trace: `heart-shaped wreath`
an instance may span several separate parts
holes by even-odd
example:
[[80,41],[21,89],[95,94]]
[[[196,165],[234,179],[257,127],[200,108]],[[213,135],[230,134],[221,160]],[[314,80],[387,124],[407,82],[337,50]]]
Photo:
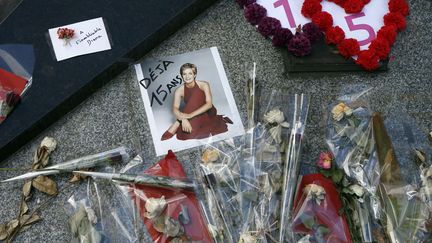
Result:
[[[256,3],[256,0],[236,0],[240,7],[244,8],[244,13],[246,20],[253,25],[257,25],[259,31],[265,38],[272,38],[272,42],[274,46],[287,46],[288,50],[294,55],[299,56],[304,56],[310,54],[312,49],[312,43],[321,39],[324,32],[326,44],[335,44],[339,52],[344,58],[356,57],[356,63],[367,70],[373,70],[379,68],[379,61],[387,58],[391,47],[395,41],[398,31],[405,29],[406,25],[405,17],[409,14],[409,7],[405,0],[389,0],[388,4],[389,12],[384,15],[384,24],[377,33],[376,37],[370,44],[366,50],[360,50],[360,42],[353,38],[347,38],[343,29],[338,26],[333,26],[333,18],[331,14],[322,10],[321,0],[305,0],[301,8],[301,14],[305,17],[311,20],[311,22],[297,28],[294,36],[289,29],[283,28],[279,20],[275,18],[268,16],[266,8]],[[360,16],[363,9],[371,0],[326,0],[336,4],[344,9],[346,13],[353,14],[348,18],[355,18]]]

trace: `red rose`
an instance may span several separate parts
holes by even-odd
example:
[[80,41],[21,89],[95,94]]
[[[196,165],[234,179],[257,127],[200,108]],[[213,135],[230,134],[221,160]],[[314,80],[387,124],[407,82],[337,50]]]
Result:
[[343,42],[342,40],[338,46],[337,46],[340,53],[343,57],[348,58],[352,56],[357,55],[360,51],[360,47],[357,40],[350,38],[348,39],[344,39]]
[[387,40],[382,38],[376,38],[376,39],[372,41],[371,46],[370,44],[369,49],[374,51],[377,56],[381,59],[386,59],[390,51],[390,46]]
[[361,66],[366,70],[370,71],[378,68],[379,66],[379,59],[378,57],[373,50],[364,50],[360,52],[356,61],[357,64]]
[[343,40],[345,39],[345,34],[343,30],[340,27],[336,26],[337,27],[332,27],[328,28],[326,32],[325,39],[327,44],[338,44]]
[[370,0],[363,0],[364,5],[365,5],[369,4]]
[[331,15],[327,12],[323,11],[323,12],[316,13],[312,18],[312,22],[317,25],[320,29],[325,31],[333,25],[333,19]]
[[407,16],[409,13],[409,8],[407,2],[404,0],[390,0],[388,4],[390,12],[395,13],[399,13],[403,15],[403,16]]
[[398,30],[402,30],[406,28],[406,22],[404,16],[400,13],[389,13],[384,16],[384,23],[386,26],[390,25],[394,25],[397,29]]
[[358,13],[363,10],[364,4],[363,0],[348,0],[344,3],[343,8],[344,8],[346,13]]
[[315,14],[320,12],[322,11],[322,7],[320,1],[321,0],[305,0],[304,4],[302,6],[301,12],[305,17],[312,18]]
[[394,25],[390,25],[388,26],[384,26],[379,30],[377,34],[377,38],[387,40],[387,41],[390,46],[393,45],[397,35],[397,29]]

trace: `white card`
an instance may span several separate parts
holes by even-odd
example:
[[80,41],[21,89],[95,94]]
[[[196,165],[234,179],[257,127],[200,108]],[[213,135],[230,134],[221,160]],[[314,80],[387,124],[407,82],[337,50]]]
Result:
[[[57,61],[63,60],[77,56],[98,52],[107,50],[111,49],[111,46],[106,29],[102,17],[63,26],[61,26],[49,29],[49,34],[55,54]],[[74,35],[69,41],[65,43],[64,39],[59,39],[57,32],[59,28],[68,28],[74,30]]]
[[[327,1],[322,1],[323,10],[331,14],[333,18],[334,25],[338,26],[344,30],[346,38],[353,38],[358,40],[360,45],[360,49],[363,50],[367,49],[373,39],[374,40],[379,29],[384,25],[383,18],[386,13],[388,13],[388,0],[371,0],[360,13],[354,14],[348,14],[340,7],[334,3]],[[289,28],[294,33],[297,26],[311,22],[311,20],[306,18],[301,14],[301,10],[304,0],[274,0],[270,1],[266,0],[257,0],[258,3],[267,9],[267,16],[273,17],[279,19],[283,28]]]

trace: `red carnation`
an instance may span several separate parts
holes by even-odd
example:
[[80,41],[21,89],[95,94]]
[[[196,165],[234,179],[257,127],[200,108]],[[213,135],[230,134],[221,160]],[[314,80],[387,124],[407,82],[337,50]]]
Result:
[[325,36],[326,43],[329,44],[338,44],[343,40],[345,39],[345,34],[343,30],[338,26],[334,27],[330,27],[329,30],[328,28]]
[[379,66],[379,59],[378,57],[373,50],[364,50],[360,52],[356,61],[357,64],[361,66],[366,70],[370,71],[378,68]]
[[291,39],[289,42],[288,46],[287,46],[289,51],[294,55],[300,57],[305,56],[310,54],[312,50],[312,46],[310,41],[304,33],[301,33],[297,32]]
[[368,3],[372,0],[363,0],[364,5],[370,4]]
[[339,52],[343,57],[348,58],[352,56],[356,55],[360,52],[360,48],[357,40],[350,38],[349,39],[345,39],[337,46],[339,51]]
[[304,4],[302,6],[301,12],[303,16],[307,17],[308,18],[312,18],[315,14],[320,12],[322,11],[322,7],[320,1],[321,0],[305,0]]
[[409,8],[407,2],[404,0],[390,0],[388,4],[390,12],[395,13],[399,13],[403,15],[403,16],[407,16],[409,13]]
[[374,39],[369,47],[369,49],[374,51],[375,53],[379,58],[380,59],[386,59],[390,51],[390,46],[386,39],[378,38]]
[[243,7],[248,6],[248,5],[256,2],[256,0],[236,0],[237,4],[241,7]]
[[384,23],[386,26],[390,25],[394,25],[397,29],[398,30],[402,30],[406,28],[406,22],[404,16],[400,13],[389,13],[384,16]]
[[363,8],[365,4],[364,4],[363,0],[348,0],[344,3],[343,8],[344,8],[346,13],[359,13]]
[[286,46],[289,42],[293,36],[292,31],[286,28],[282,28],[275,32],[272,40],[272,44],[275,46]]
[[259,22],[258,26],[258,30],[264,37],[268,37],[274,35],[278,30],[282,28],[281,25],[280,21],[278,19],[271,17],[265,17]]
[[333,2],[339,6],[341,6],[341,8],[344,4],[346,0],[328,0],[329,2]]
[[333,25],[333,19],[331,15],[327,12],[323,11],[324,12],[316,13],[312,18],[312,22],[317,25],[320,29],[325,31]]
[[264,17],[267,15],[267,10],[262,6],[258,4],[254,3],[249,5],[248,4],[244,10],[245,17],[249,23],[253,25],[257,25],[262,19]]
[[397,29],[394,25],[390,25],[388,26],[384,26],[379,30],[377,34],[377,38],[387,40],[387,41],[390,46],[393,45],[397,35]]

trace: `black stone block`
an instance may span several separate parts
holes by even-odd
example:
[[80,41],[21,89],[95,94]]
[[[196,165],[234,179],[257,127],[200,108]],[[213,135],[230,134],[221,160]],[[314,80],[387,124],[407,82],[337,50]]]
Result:
[[[107,82],[127,68],[131,61],[135,61],[145,54],[217,0],[130,0],[126,1],[110,0],[77,1],[67,0],[46,0],[44,1],[23,1],[7,19],[0,26],[0,44],[17,43],[33,45],[36,59],[33,75],[33,84],[23,100],[0,126],[0,162],[84,100]],[[75,23],[99,17],[103,17],[111,35],[113,45],[111,50],[77,57],[58,62],[54,58],[46,36],[49,28]]]
[[[365,71],[362,67],[356,64],[353,59],[346,59],[338,53],[336,46],[332,45],[327,45],[323,39],[317,43],[314,43],[312,47],[312,52],[310,55],[302,57],[297,57],[288,52],[286,48],[281,49],[283,56],[286,72],[290,75],[301,75],[301,73],[309,74],[312,73],[317,73],[319,76],[323,73],[331,73],[335,74],[340,73]],[[388,60],[380,61],[380,67],[373,72],[387,71]]]

